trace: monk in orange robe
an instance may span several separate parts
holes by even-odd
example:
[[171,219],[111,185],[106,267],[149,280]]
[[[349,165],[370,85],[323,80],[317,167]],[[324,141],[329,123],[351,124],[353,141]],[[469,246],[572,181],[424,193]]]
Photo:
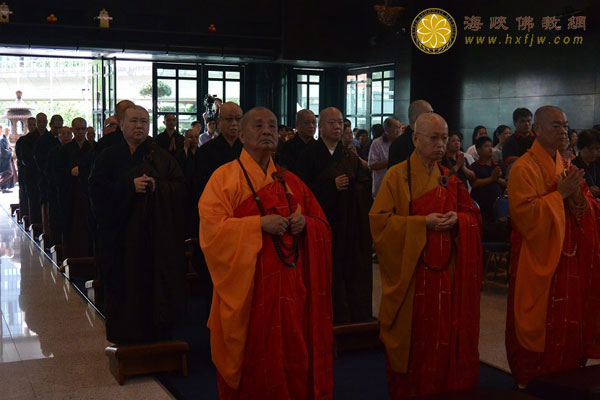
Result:
[[478,349],[482,251],[481,246],[481,216],[465,187],[457,177],[438,163],[445,154],[448,138],[448,128],[444,118],[429,112],[418,117],[413,138],[415,150],[409,159],[391,168],[385,176],[370,213],[371,230],[381,271],[383,293],[379,315],[380,337],[385,346],[388,364],[388,385],[390,396],[394,400],[472,388],[477,385],[479,364]]
[[277,119],[269,109],[258,107],[245,114],[240,125],[240,136],[244,149],[239,158],[218,168],[210,179],[199,201],[200,241],[214,285],[213,299],[208,325],[211,332],[212,359],[217,369],[219,395],[221,399],[333,399],[332,352],[331,253],[331,231],[323,212],[314,196],[301,180],[289,171],[281,171],[270,158],[277,145]]
[[522,387],[536,377],[555,372],[584,366],[589,357],[600,358],[600,298],[598,294],[600,259],[598,230],[600,213],[599,208],[583,181],[584,172],[563,161],[558,151],[566,138],[568,126],[564,111],[554,106],[544,106],[537,110],[534,117],[534,126],[537,137],[531,149],[514,163],[508,185],[509,201],[513,231],[511,239],[512,250],[506,333],[506,345],[508,361],[517,384]]

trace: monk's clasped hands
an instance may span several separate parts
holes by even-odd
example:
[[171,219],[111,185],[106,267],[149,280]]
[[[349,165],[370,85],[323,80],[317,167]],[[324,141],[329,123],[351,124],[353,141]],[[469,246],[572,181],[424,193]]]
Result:
[[261,226],[262,230],[270,234],[274,235],[283,236],[288,230],[291,235],[297,235],[303,231],[306,223],[304,216],[298,213],[295,213],[286,218],[277,214],[266,215],[261,217]]
[[456,212],[452,211],[444,214],[436,213],[432,213],[426,216],[426,223],[427,229],[437,231],[446,231],[451,229],[457,224],[458,218]]
[[154,191],[156,186],[154,178],[150,177],[145,174],[141,176],[133,179],[136,193],[143,193],[152,192]]
[[571,164],[570,168],[558,177],[557,186],[557,190],[561,195],[565,199],[576,193],[583,183],[584,179],[585,171],[576,167]]

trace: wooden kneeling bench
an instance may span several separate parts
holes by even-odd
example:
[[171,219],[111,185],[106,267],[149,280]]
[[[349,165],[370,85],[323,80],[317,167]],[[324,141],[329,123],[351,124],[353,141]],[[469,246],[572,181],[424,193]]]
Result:
[[38,238],[40,245],[40,247],[44,250],[45,250],[48,243],[49,237],[49,235],[45,233],[41,233]]
[[188,343],[181,341],[167,341],[157,343],[133,345],[119,345],[107,347],[104,352],[108,356],[110,370],[113,375],[119,384],[123,384],[126,378],[133,376],[159,373],[180,371],[185,378],[188,374],[187,363],[187,353],[189,349]]
[[88,298],[93,304],[98,305],[101,300],[102,296],[102,285],[99,279],[89,280],[85,282],[86,294]]
[[95,262],[95,257],[81,257],[79,258],[68,258],[64,260],[60,267],[60,271],[64,273],[68,279],[78,278],[82,278],[86,280],[91,280],[95,278],[97,274]]
[[28,231],[30,224],[30,219],[28,215],[24,215],[23,217],[22,215],[22,219],[21,221],[23,225],[23,228],[27,231]]
[[14,204],[10,204],[10,211],[11,217],[14,216],[16,211],[19,210],[20,206],[18,203],[12,203]]
[[378,321],[370,321],[372,322],[353,323],[334,325],[333,327],[334,341],[334,357],[338,357],[343,351],[350,350],[359,350],[376,348],[382,345],[379,338],[379,325]]
[[63,259],[62,258],[62,245],[58,244],[56,244],[50,248],[50,253],[52,261],[59,267],[62,263]]
[[527,392],[534,396],[549,400],[560,399],[600,399],[600,365],[596,365],[587,367],[558,372],[536,378],[527,385]]
[[42,224],[36,223],[32,223],[34,224],[30,224],[28,231],[30,235],[33,239],[37,238],[42,234],[43,228]]

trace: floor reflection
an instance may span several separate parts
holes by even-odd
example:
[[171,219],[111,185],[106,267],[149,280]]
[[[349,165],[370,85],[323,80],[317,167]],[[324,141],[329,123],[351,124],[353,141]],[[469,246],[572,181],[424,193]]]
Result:
[[[27,239],[23,240],[22,233],[8,221],[4,220],[0,226],[0,308],[3,320],[2,329],[2,354],[8,353],[8,360],[3,358],[2,362],[11,362],[16,361],[9,352],[5,351],[5,347],[15,347],[20,360],[45,358],[53,356],[51,352],[44,350],[36,331],[30,328],[25,310],[22,305],[23,299],[22,291],[23,283],[28,287],[27,280],[35,276],[30,270],[24,277],[22,273],[21,254],[31,255],[33,251],[29,247],[33,244]],[[31,262],[30,268],[41,268],[40,263]],[[4,346],[7,341],[9,346]]]

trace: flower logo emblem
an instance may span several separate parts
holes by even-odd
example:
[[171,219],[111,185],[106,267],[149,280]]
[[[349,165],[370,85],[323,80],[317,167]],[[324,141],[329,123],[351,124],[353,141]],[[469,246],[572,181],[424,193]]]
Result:
[[433,8],[422,11],[413,21],[412,28],[412,38],[415,45],[422,51],[428,54],[439,54],[444,52],[452,46],[456,37],[456,25],[454,20],[450,14],[443,10]]

